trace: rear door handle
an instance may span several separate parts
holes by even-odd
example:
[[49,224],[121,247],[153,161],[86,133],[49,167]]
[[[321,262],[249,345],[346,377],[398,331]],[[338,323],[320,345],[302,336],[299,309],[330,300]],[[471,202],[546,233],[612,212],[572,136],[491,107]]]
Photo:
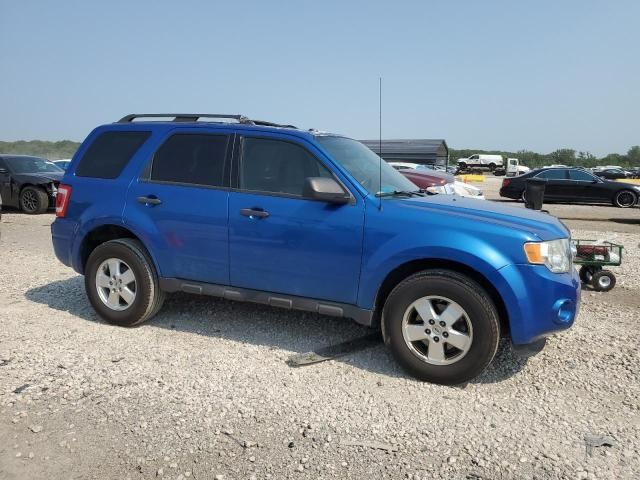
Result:
[[162,202],[160,199],[154,196],[141,196],[137,198],[138,202],[146,205],[150,205],[153,206],[161,204]]
[[268,212],[261,209],[253,208],[244,208],[240,210],[240,214],[251,218],[256,218],[261,219],[265,218],[269,216]]

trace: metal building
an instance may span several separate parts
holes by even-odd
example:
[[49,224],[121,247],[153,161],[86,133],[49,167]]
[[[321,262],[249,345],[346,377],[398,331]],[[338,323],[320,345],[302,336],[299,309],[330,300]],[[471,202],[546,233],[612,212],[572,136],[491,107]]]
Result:
[[[409,162],[421,164],[428,164],[447,165],[449,152],[448,147],[444,139],[393,139],[391,140],[382,140],[381,144],[382,150],[382,158],[387,161]],[[380,154],[380,140],[359,140],[377,154]]]

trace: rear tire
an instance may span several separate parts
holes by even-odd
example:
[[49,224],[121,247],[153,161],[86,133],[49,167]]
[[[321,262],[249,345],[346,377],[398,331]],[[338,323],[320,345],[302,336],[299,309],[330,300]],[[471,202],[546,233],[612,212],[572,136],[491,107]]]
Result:
[[[477,376],[490,364],[496,353],[500,338],[500,328],[497,310],[482,287],[468,277],[449,270],[425,270],[409,277],[396,286],[388,297],[383,310],[383,327],[385,343],[399,364],[411,375],[421,380],[448,385],[463,383]],[[417,311],[422,309],[422,315]]]
[[594,274],[595,273],[601,270],[601,268],[590,266],[584,265],[579,269],[579,274],[581,281],[585,284],[591,284],[592,279]]
[[41,188],[33,186],[27,186],[21,191],[20,198],[20,207],[23,212],[27,214],[41,214],[47,211],[49,204],[49,197],[46,191]]
[[489,165],[489,169],[492,173],[495,170],[497,165],[494,163],[490,163]]
[[[100,317],[112,324],[129,327],[138,325],[155,315],[161,309],[166,293],[160,290],[158,278],[154,265],[145,249],[139,241],[127,237],[106,242],[95,248],[89,257],[85,270],[85,289],[92,305]],[[124,278],[124,283],[117,281]]]
[[601,292],[605,292],[609,291],[614,288],[616,282],[616,278],[612,271],[606,270],[602,270],[593,274],[591,281],[593,288],[597,291]]
[[628,208],[632,207],[636,204],[638,200],[638,196],[634,192],[630,190],[621,190],[616,193],[613,200],[613,205],[619,208]]
[[467,168],[467,164],[464,162],[460,162],[459,164],[458,162],[458,167],[459,171],[465,171]]

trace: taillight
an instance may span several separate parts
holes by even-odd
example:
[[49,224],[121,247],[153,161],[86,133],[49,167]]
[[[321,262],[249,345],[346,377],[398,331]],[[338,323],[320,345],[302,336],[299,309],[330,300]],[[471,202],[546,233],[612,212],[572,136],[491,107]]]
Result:
[[69,185],[59,184],[56,199],[56,209],[55,207],[56,216],[61,218],[65,217],[71,195],[72,189]]
[[507,178],[503,179],[502,184],[502,188],[504,188],[508,186],[510,184],[511,180],[512,179],[505,179]]

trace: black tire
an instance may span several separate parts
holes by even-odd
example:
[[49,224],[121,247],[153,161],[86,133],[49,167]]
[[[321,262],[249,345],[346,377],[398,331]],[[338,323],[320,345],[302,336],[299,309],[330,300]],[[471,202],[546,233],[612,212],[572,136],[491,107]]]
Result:
[[459,171],[463,171],[467,169],[467,164],[464,162],[459,162],[458,165]]
[[497,165],[493,162],[489,164],[489,170],[493,172],[496,168]]
[[614,288],[616,282],[616,278],[612,271],[606,270],[601,270],[593,274],[591,281],[594,290],[601,292],[605,292],[609,291]]
[[[421,380],[446,385],[460,384],[476,377],[490,364],[498,348],[500,337],[500,326],[498,314],[486,291],[474,281],[459,273],[447,270],[425,270],[409,277],[396,286],[386,300],[383,311],[383,335],[387,346],[400,365],[411,375]],[[433,365],[423,360],[410,349],[403,337],[403,319],[406,311],[413,302],[425,296],[440,296],[456,302],[465,311],[473,329],[473,339],[467,354],[454,363],[447,365]]]
[[520,201],[524,202],[525,204],[527,203],[526,196],[526,187],[522,192],[520,196]]
[[631,190],[624,189],[626,190],[621,190],[616,193],[613,200],[613,205],[619,208],[628,208],[632,207],[637,204],[638,200],[638,196]]
[[582,265],[579,271],[579,275],[582,282],[586,284],[591,284],[592,278],[595,273],[601,270],[601,267],[596,267],[594,266]]
[[33,186],[27,186],[20,192],[20,207],[23,212],[27,214],[41,214],[47,211],[49,204],[49,197],[46,191],[41,188]]
[[[155,267],[144,247],[139,241],[127,237],[106,242],[95,248],[89,257],[85,270],[85,289],[90,302],[98,314],[106,321],[116,325],[129,327],[138,325],[154,316],[161,308],[165,298],[165,292],[161,291]],[[136,293],[135,298],[129,307],[120,311],[111,309],[101,300],[96,287],[96,272],[100,265],[109,258],[116,258],[126,263],[132,269],[136,282]]]

